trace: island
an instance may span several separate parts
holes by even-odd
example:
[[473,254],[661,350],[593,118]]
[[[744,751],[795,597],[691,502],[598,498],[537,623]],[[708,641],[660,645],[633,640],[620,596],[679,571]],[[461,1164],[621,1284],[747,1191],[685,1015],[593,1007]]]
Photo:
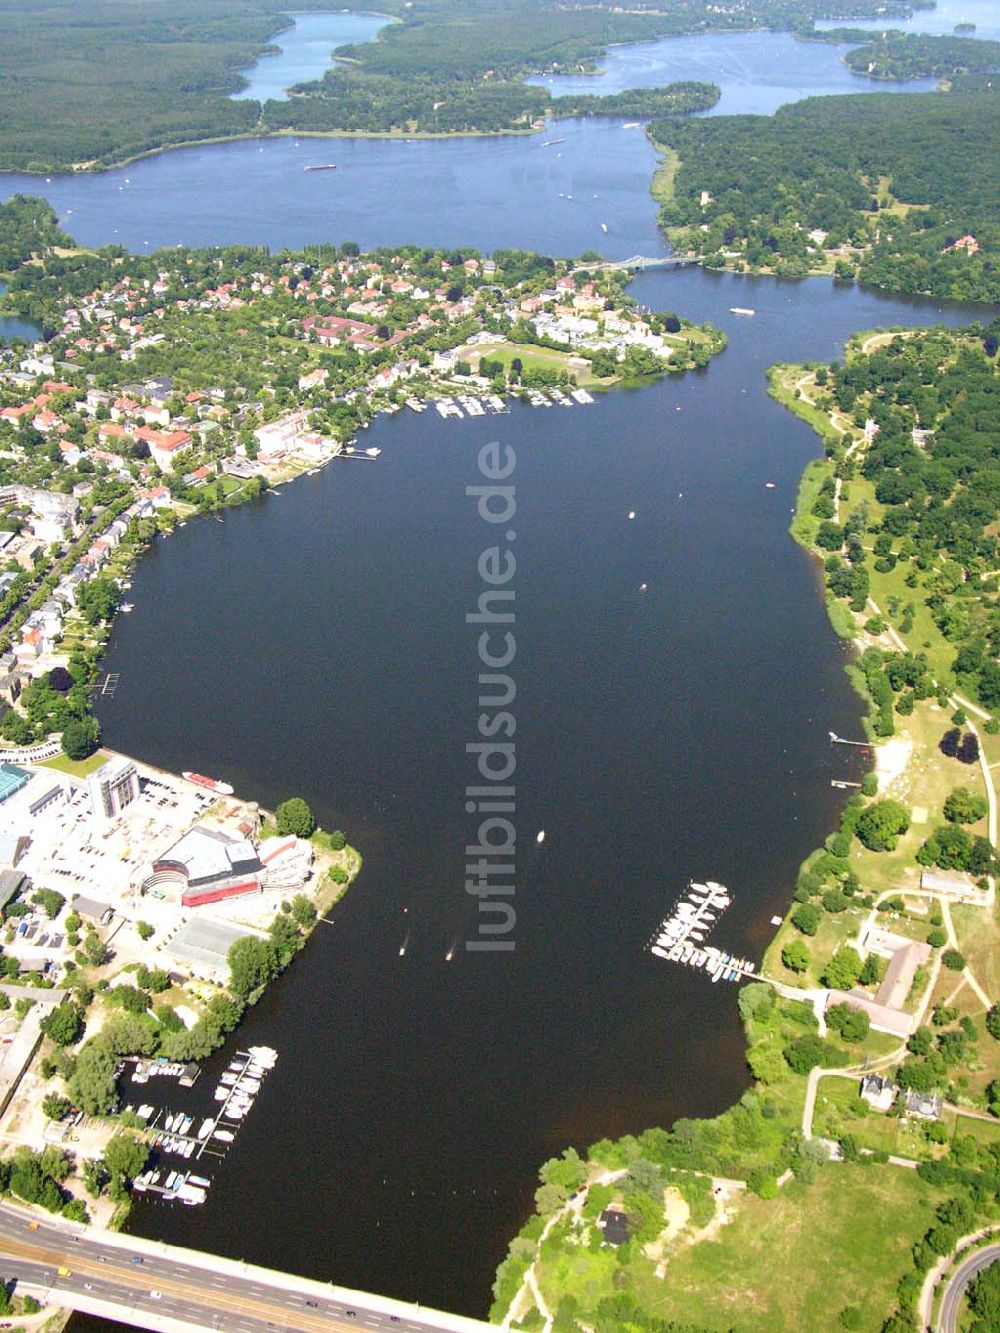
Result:
[[[846,803],[840,825],[803,863],[760,971],[738,994],[752,1085],[736,1105],[713,1120],[689,1119],[565,1152],[540,1167],[535,1213],[519,1232],[497,1274],[492,1319],[518,1330],[549,1322],[562,1333],[629,1328],[657,1333],[794,1328],[880,1329],[892,1333],[934,1325],[945,1298],[953,1321],[962,1247],[992,1240],[1000,1181],[1000,932],[996,909],[997,803],[993,771],[1000,758],[1000,671],[996,659],[997,484],[1000,477],[1000,321],[953,331],[889,331],[855,336],[837,364],[773,367],[771,393],[817,430],[825,452],[804,474],[791,532],[822,564],[833,624],[856,648],[849,674],[870,707],[863,737],[831,737],[831,745],[861,745],[872,766]],[[999,1282],[995,1267],[974,1281],[969,1300],[976,1328],[988,1328]]]

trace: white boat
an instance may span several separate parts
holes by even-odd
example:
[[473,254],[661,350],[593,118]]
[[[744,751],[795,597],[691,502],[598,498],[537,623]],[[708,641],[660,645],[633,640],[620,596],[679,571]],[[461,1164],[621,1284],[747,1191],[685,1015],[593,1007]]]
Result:
[[216,1121],[212,1118],[205,1118],[199,1128],[197,1137],[202,1140],[207,1139],[210,1135]]
[[755,315],[755,310],[752,308],[730,307],[730,313],[740,316],[750,317]]
[[603,233],[608,234],[608,226],[606,223],[602,222],[600,225]]
[[666,959],[670,958],[668,951],[658,945],[652,945],[651,952],[657,956]]
[[222,1129],[216,1129],[212,1137],[222,1142],[232,1143],[234,1139],[234,1134],[230,1131]]
[[224,1102],[229,1096],[231,1089],[225,1086],[221,1085],[215,1089],[214,1096],[215,1101]]
[[546,833],[544,829],[543,829],[538,832],[536,839],[537,844],[541,844],[545,841]]
[[242,1081],[240,1086],[248,1092],[253,1093],[257,1093],[260,1088],[260,1080],[250,1077],[245,1077]]
[[210,1179],[202,1176],[192,1174],[188,1176],[188,1183],[204,1188],[209,1187],[211,1183]]

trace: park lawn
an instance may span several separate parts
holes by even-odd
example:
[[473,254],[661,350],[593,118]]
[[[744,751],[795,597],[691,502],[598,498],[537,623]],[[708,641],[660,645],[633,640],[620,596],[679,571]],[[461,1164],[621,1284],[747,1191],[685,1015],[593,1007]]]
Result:
[[994,1001],[1000,1000],[1000,925],[994,912],[971,906],[956,905],[951,908],[951,915],[960,951],[965,957],[968,965],[979,984]]
[[[582,387],[606,386],[614,383],[616,378],[600,379],[592,374],[589,360],[575,354],[533,345],[522,345],[504,341],[495,345],[490,344],[474,348],[490,360],[501,361],[507,371],[515,358],[520,358],[524,370],[539,369],[565,371]],[[459,349],[460,359],[466,349]]]
[[846,1135],[852,1135],[862,1147],[894,1153],[914,1154],[900,1145],[900,1119],[870,1109],[859,1097],[860,1075],[850,1079],[828,1075],[819,1081],[814,1122],[814,1132],[826,1137],[838,1139]]
[[895,1289],[900,1277],[913,1270],[909,1249],[924,1234],[943,1195],[922,1182],[914,1172],[894,1167],[839,1164],[823,1168],[811,1188],[792,1182],[769,1202],[750,1196],[740,1203],[736,1219],[713,1240],[700,1242],[670,1261],[665,1282],[637,1273],[636,1295],[654,1315],[715,1330],[737,1327],[744,1333],[773,1333],[777,1329],[821,1330],[835,1327],[837,1314],[848,1304],[861,1310],[863,1329],[877,1329],[896,1306]]
[[99,750],[85,760],[76,761],[63,754],[42,762],[42,766],[80,778],[85,778],[99,769],[110,757],[107,751]]

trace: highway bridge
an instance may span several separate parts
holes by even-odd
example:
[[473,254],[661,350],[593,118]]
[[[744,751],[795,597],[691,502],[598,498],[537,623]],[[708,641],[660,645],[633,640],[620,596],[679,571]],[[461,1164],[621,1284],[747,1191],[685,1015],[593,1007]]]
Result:
[[305,1333],[357,1333],[361,1329],[398,1333],[481,1333],[494,1327],[483,1322],[207,1254],[126,1235],[102,1231],[4,1203],[0,1207],[0,1277],[50,1304],[113,1319],[135,1327],[167,1333],[207,1330],[229,1333],[267,1333],[274,1330],[301,1330]]
[[668,256],[650,257],[635,255],[626,259],[614,261],[596,261],[592,263],[577,263],[573,272],[593,272],[599,270],[609,271],[620,270],[640,270],[662,268],[678,268],[702,264],[703,260],[701,256]]

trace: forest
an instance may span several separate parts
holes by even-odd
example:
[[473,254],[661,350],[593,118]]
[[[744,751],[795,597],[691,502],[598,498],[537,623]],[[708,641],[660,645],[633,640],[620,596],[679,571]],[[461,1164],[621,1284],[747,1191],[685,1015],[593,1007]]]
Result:
[[679,249],[705,255],[710,265],[773,271],[793,276],[828,268],[831,255],[838,256],[837,274],[891,290],[988,301],[1000,299],[1000,175],[983,170],[983,162],[1000,159],[997,91],[987,83],[972,92],[826,97],[783,106],[773,117],[743,116],[688,120],[673,118],[654,121],[650,131],[657,143],[680,154],[672,195],[661,208],[661,220]]
[[[548,0],[422,0],[418,7],[401,0],[380,0],[379,10],[402,19],[373,44],[346,50],[358,75],[390,77],[386,84],[355,83],[353,90],[325,94],[331,104],[321,110],[304,98],[268,106],[229,97],[242,83],[238,71],[251,65],[289,21],[273,0],[164,0],[145,0],[140,7],[123,0],[95,0],[84,7],[65,0],[0,0],[0,170],[25,169],[40,172],[77,165],[101,167],[170,145],[291,128],[383,131],[402,88],[394,79],[420,80],[417,120],[426,125],[425,100],[441,101],[443,84],[462,84],[443,93],[453,104],[439,120],[440,131],[493,130],[523,123],[545,99],[519,81],[522,75],[554,68],[591,67],[609,43],[713,29],[809,28],[815,17],[903,16],[926,0],[762,0],[743,0],[722,10],[705,0],[663,0],[654,13],[624,12],[610,6],[573,10]],[[297,10],[330,9],[328,0],[297,0]],[[372,108],[366,121],[362,103],[370,96]]]
[[[913,599],[922,601],[951,651],[951,675],[960,690],[989,710],[1000,709],[1000,620],[995,599],[995,574],[1000,556],[995,528],[1000,501],[1000,321],[988,327],[954,331],[937,329],[900,336],[863,354],[852,354],[823,372],[824,392],[834,406],[857,422],[872,421],[877,429],[859,470],[872,489],[873,503],[858,509],[862,522],[839,526],[827,513],[816,540],[822,549],[839,552],[846,545],[848,566],[835,555],[826,564],[834,595],[850,596],[868,558],[865,533],[875,533],[872,549],[877,572],[890,573],[900,565],[907,570],[905,585]],[[852,481],[853,465],[841,461],[840,474],[846,486]]]
[[902,81],[922,77],[950,78],[960,73],[990,72],[1000,68],[1000,42],[952,36],[938,36],[890,31],[848,53],[844,61],[854,73],[877,79]]

